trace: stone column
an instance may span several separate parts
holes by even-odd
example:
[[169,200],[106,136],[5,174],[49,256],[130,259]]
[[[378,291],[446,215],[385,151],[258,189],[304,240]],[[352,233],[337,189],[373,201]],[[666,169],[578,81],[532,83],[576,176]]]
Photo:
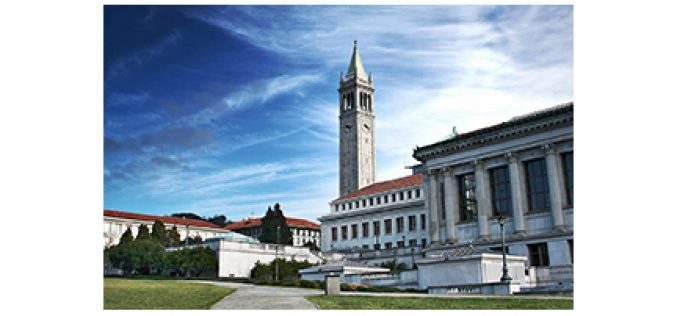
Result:
[[565,232],[566,228],[564,224],[561,195],[560,178],[562,174],[560,160],[553,144],[548,144],[543,147],[546,152],[546,159],[547,173],[549,189],[551,209],[553,218],[553,227],[555,231]]
[[439,209],[438,204],[439,204],[438,193],[439,189],[437,181],[437,170],[429,170],[428,175],[428,188],[430,203],[429,202],[430,210],[430,224],[429,226],[431,238],[431,244],[438,244],[440,239],[439,230],[439,221],[438,217],[439,213]]
[[445,202],[446,220],[446,227],[447,243],[451,243],[453,244],[457,243],[456,217],[456,213],[459,208],[458,183],[454,178],[453,169],[450,167],[444,169]]
[[478,227],[479,235],[478,239],[482,241],[490,240],[488,221],[489,213],[490,215],[491,204],[489,184],[487,172],[484,168],[482,161],[478,160],[475,163],[475,170],[476,194],[475,192],[478,210]]
[[519,160],[517,153],[509,153],[505,155],[509,162],[509,171],[511,190],[511,195],[513,211],[513,221],[515,234],[521,237],[526,236],[526,226],[524,216],[526,209],[526,189],[524,179],[525,179],[523,166]]

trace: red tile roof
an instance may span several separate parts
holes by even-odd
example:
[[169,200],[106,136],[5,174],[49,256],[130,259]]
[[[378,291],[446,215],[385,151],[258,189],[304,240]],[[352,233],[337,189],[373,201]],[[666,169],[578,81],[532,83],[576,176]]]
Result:
[[[255,227],[260,226],[262,222],[262,218],[258,217],[254,217],[233,223],[229,225],[225,226],[225,229],[232,230]],[[301,228],[320,229],[320,225],[310,221],[303,219],[287,217],[286,220],[289,227]]]
[[169,224],[186,225],[197,227],[216,228],[222,229],[224,228],[214,224],[206,221],[191,219],[185,219],[167,216],[159,216],[143,214],[120,211],[112,210],[104,210],[104,216],[115,217],[120,218],[140,220],[151,221],[159,220],[165,224]]
[[352,198],[384,192],[401,188],[419,185],[423,185],[423,174],[417,174],[408,176],[391,180],[380,182],[375,183],[365,187],[357,191],[347,194],[336,199],[333,202],[344,200]]

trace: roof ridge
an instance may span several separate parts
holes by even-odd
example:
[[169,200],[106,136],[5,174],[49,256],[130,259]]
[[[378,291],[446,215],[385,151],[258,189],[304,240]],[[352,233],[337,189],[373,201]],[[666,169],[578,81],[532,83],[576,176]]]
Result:
[[[396,189],[412,186],[418,185],[422,184],[423,176],[422,174],[414,174],[393,179],[376,182],[352,192],[339,197],[332,201],[332,202],[373,194],[380,193]],[[405,181],[411,179],[411,182]],[[389,184],[393,184],[393,186],[389,186]],[[398,182],[404,182],[401,184]]]

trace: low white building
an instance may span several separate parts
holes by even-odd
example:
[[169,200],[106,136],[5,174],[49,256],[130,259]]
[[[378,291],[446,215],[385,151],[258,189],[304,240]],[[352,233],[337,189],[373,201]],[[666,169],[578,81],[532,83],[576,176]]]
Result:
[[231,232],[221,236],[207,239],[205,244],[216,252],[218,257],[218,277],[249,277],[251,270],[257,262],[266,264],[272,262],[277,258],[289,260],[306,261],[315,264],[321,263],[323,260],[318,253],[311,252],[309,248],[292,246],[261,243],[254,238]]
[[164,224],[166,230],[170,230],[176,227],[181,239],[184,240],[186,236],[195,237],[200,236],[204,241],[208,238],[219,236],[228,233],[228,230],[212,223],[200,220],[187,219],[165,216],[159,216],[135,213],[111,210],[104,210],[104,230],[103,234],[104,240],[104,247],[110,247],[119,243],[120,238],[125,231],[130,227],[134,237],[136,238],[140,225],[146,225],[151,233],[154,221],[159,220]]

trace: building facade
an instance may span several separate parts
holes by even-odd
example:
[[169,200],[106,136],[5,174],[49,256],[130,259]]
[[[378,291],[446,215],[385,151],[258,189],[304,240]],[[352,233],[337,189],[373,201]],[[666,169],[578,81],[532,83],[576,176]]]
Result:
[[[286,217],[286,222],[289,227],[292,234],[292,246],[302,246],[309,242],[319,246],[321,238],[320,225],[304,219]],[[252,217],[228,225],[223,228],[258,239],[261,233],[262,218],[256,217]]]
[[326,251],[334,251],[349,252],[357,249],[366,250],[382,250],[399,249],[413,247],[423,248],[428,242],[427,227],[427,222],[424,206],[424,194],[421,188],[424,178],[421,173],[388,181],[379,182],[338,198],[330,203],[330,213],[319,218],[322,223],[322,239],[321,250]]
[[176,227],[181,239],[184,240],[186,236],[195,237],[200,236],[202,240],[226,234],[228,230],[211,223],[205,221],[164,216],[159,216],[111,210],[104,210],[104,247],[110,247],[118,244],[123,233],[130,227],[134,238],[136,238],[140,225],[146,225],[151,233],[154,221],[159,220],[164,224],[166,230],[170,230]]
[[507,218],[504,226],[509,255],[526,256],[530,280],[542,286],[546,283],[563,284],[573,282],[573,134],[573,102],[514,118],[503,123],[455,136],[437,143],[415,149],[414,157],[422,163],[425,174],[424,184],[426,193],[425,208],[429,218],[431,248],[426,250],[426,255],[467,244],[489,248],[500,248],[500,228],[498,222],[499,215]]

